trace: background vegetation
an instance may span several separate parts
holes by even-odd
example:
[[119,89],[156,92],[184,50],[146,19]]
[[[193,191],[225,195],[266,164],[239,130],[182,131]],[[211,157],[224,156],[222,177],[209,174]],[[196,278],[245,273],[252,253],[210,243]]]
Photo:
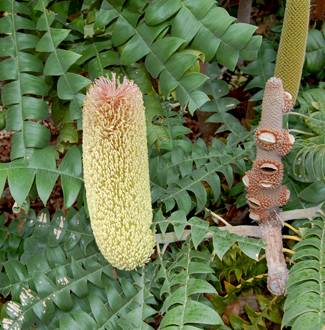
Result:
[[[284,9],[283,1],[254,1],[250,25],[236,21],[238,1],[190,0],[86,0],[82,1],[20,0],[0,0],[0,78],[1,82],[0,143],[1,152],[0,177],[0,283],[2,328],[7,329],[165,329],[280,329],[281,324],[294,329],[321,329],[325,321],[323,298],[325,240],[323,219],[295,222],[284,229],[287,261],[291,267],[287,297],[273,297],[266,291],[266,267],[262,241],[227,233],[211,211],[220,215],[233,225],[250,224],[241,177],[254,158],[253,131],[258,120],[264,84],[273,74]],[[82,176],[81,129],[81,110],[86,88],[92,80],[111,71],[128,76],[138,84],[143,92],[146,110],[154,223],[159,239],[151,262],[143,269],[131,272],[116,271],[106,262],[97,249],[89,223]],[[325,44],[324,7],[321,1],[314,1],[302,83],[295,112],[288,115],[289,128],[296,136],[295,148],[286,159],[286,181],[292,196],[287,209],[303,208],[323,202],[325,189],[325,92]],[[185,241],[183,235],[184,228],[189,234]]]

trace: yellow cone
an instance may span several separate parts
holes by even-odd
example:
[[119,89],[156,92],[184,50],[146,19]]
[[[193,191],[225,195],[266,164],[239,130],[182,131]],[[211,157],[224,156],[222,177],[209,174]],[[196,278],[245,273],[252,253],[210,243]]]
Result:
[[306,45],[308,33],[309,20],[310,4],[310,0],[287,0],[284,19],[279,47],[276,61],[275,76],[283,81],[284,89],[292,95],[294,105],[298,94],[304,61]]
[[148,162],[145,117],[142,95],[139,89],[133,82],[125,78],[121,84],[113,75],[112,79],[102,78],[97,79],[88,90],[84,103],[83,114],[83,158],[85,187],[92,228],[98,247],[105,258],[116,268],[130,270],[143,265],[148,261],[154,246],[154,235],[150,227],[152,222],[152,214]]

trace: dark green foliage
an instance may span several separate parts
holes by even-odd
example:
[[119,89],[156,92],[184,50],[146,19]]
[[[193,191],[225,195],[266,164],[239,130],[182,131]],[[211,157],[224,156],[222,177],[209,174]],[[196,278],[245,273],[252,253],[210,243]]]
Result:
[[[161,233],[159,235],[163,239],[171,234],[173,234],[170,241],[184,239],[185,229],[190,225],[190,237],[195,249],[206,239],[211,239],[213,244],[213,253],[222,259],[227,252],[237,243],[242,252],[252,259],[258,260],[260,252],[264,246],[264,244],[262,240],[253,239],[232,234],[225,230],[222,230],[214,226],[209,226],[208,222],[197,217],[193,217],[187,221],[186,215],[183,209],[172,213],[168,218],[164,217],[162,212],[159,209],[154,218],[154,223]],[[173,232],[169,230],[173,228]]]
[[182,249],[175,254],[171,260],[167,257],[165,262],[161,266],[160,270],[157,275],[157,280],[163,279],[163,283],[160,292],[160,296],[166,296],[161,311],[163,315],[160,325],[160,329],[180,329],[188,327],[191,325],[211,325],[224,324],[217,312],[212,308],[199,300],[200,295],[205,293],[216,294],[216,289],[210,284],[206,280],[207,275],[213,273],[213,269],[208,265],[209,253],[200,252],[191,249],[191,245],[188,243],[183,245]]
[[323,85],[321,84],[319,88],[310,89],[302,92],[298,100],[300,104],[299,113],[294,114],[294,119],[299,120],[300,128],[298,125],[298,137],[294,152],[294,154],[292,166],[294,175],[297,180],[305,182],[323,181],[325,177],[324,157],[325,157],[324,137],[325,121],[324,110],[325,102]]
[[[156,314],[157,299],[165,298],[161,311],[163,318],[161,326],[166,329],[171,325],[180,326],[187,323],[222,324],[220,317],[207,303],[202,294],[206,293],[213,294],[217,291],[207,280],[207,276],[214,272],[207,262],[210,257],[209,251],[202,252],[194,250],[190,242],[185,243],[181,250],[159,256],[156,262],[136,272],[116,272],[103,258],[96,247],[89,223],[82,208],[78,213],[72,207],[66,216],[58,210],[51,219],[47,210],[43,210],[36,216],[32,210],[22,221],[19,231],[15,227],[10,228],[11,243],[4,241],[2,252],[5,257],[2,266],[6,273],[1,273],[0,293],[6,298],[10,293],[13,301],[7,303],[4,309],[5,314],[3,324],[8,324],[10,329],[17,327],[28,328],[33,324],[40,329],[58,328],[63,329],[76,327],[106,329],[153,329],[144,321],[150,322],[152,315]],[[250,254],[258,253],[263,246],[258,242],[221,232],[215,230],[214,237],[217,255],[222,256],[237,240],[243,250]],[[192,241],[197,246],[202,240],[205,234],[205,222],[193,217],[189,222],[192,227]],[[16,254],[15,258],[8,257],[13,249]],[[180,214],[176,215],[172,216],[180,221]],[[161,282],[158,292],[156,286]]]
[[0,231],[0,262],[1,266],[5,261],[12,259],[16,259],[18,254],[22,247],[22,241],[23,237],[21,227],[21,219],[8,225],[10,226],[5,226],[5,218],[3,214],[0,217],[0,226],[1,224]]
[[[244,158],[247,154],[242,148],[224,144],[219,140],[214,140],[211,147],[207,147],[203,140],[197,140],[194,144],[188,140],[180,140],[178,146],[171,151],[159,156],[152,158],[150,166],[151,170],[152,192],[152,196],[153,202],[163,203],[167,212],[173,209],[177,203],[178,208],[188,213],[196,206],[196,212],[202,211],[207,202],[207,192],[203,183],[204,182],[208,184],[212,192],[212,200],[215,201],[219,200],[221,189],[221,182],[220,177],[215,173],[222,174],[230,187],[233,183],[234,170],[232,166],[235,165],[237,169],[242,174],[245,170],[245,165]],[[190,193],[195,197],[193,202]]]
[[220,72],[219,66],[215,65],[208,65],[208,75],[210,79],[203,86],[204,90],[210,99],[201,109],[201,111],[212,113],[207,120],[208,123],[217,123],[221,124],[215,133],[219,134],[225,132],[231,133],[228,137],[233,143],[245,141],[248,136],[248,132],[240,123],[236,117],[229,113],[229,111],[235,108],[239,103],[237,99],[227,96],[229,92],[229,86],[225,81],[218,79]]
[[[261,41],[260,37],[254,36],[255,27],[246,24],[234,23],[234,19],[222,8],[217,7],[214,0],[195,1],[187,0],[185,1],[169,2],[153,1],[144,11],[144,20],[140,19],[139,7],[129,4],[121,8],[104,2],[100,12],[96,14],[96,19],[93,28],[96,34],[96,26],[110,30],[112,34],[112,46],[120,48],[120,65],[129,65],[144,58],[145,67],[153,78],[159,78],[159,88],[163,96],[168,97],[172,91],[176,91],[176,97],[182,107],[188,106],[189,112],[191,113],[208,101],[207,95],[198,89],[207,78],[194,67],[198,59],[204,59],[211,60],[215,58],[219,63],[224,64],[233,70],[240,56],[246,59],[253,59]],[[215,20],[216,15],[219,19]]]
[[273,76],[274,72],[275,64],[274,64],[276,57],[276,53],[271,43],[267,41],[263,41],[258,53],[257,59],[248,64],[247,66],[242,69],[243,73],[251,75],[254,77],[246,86],[247,91],[248,90],[257,88],[262,90],[252,96],[250,100],[261,100],[263,95],[263,90],[266,82],[269,78]]
[[325,42],[324,29],[321,31],[312,28],[309,32],[307,42],[306,58],[305,67],[306,70],[311,73],[317,73],[323,70],[325,63]]
[[323,261],[324,255],[324,235],[325,231],[324,224],[324,216],[314,221],[305,229],[302,241],[295,245],[295,253],[293,257],[294,264],[291,269],[289,274],[288,289],[288,295],[284,307],[284,317],[282,323],[285,326],[292,326],[293,330],[301,329],[312,330],[322,329],[325,321],[323,302],[324,290],[323,286],[324,282],[324,276],[323,271],[324,265]]
[[0,33],[7,36],[1,39],[0,56],[5,57],[0,63],[0,80],[8,81],[3,87],[1,93],[2,102],[6,109],[6,129],[15,131],[13,138],[11,150],[11,160],[24,157],[30,154],[32,148],[41,148],[47,146],[50,139],[50,134],[49,130],[38,122],[48,116],[48,104],[41,97],[47,96],[48,91],[48,87],[44,79],[41,75],[43,71],[43,62],[29,50],[34,50],[38,42],[38,38],[33,31],[36,29],[36,24],[31,18],[32,12],[30,7],[27,2],[18,2],[11,0],[3,0],[0,5],[0,11],[7,11],[8,15],[0,18]]
[[11,259],[3,263],[5,274],[1,272],[1,292],[5,297],[10,293],[14,302],[7,303],[4,310],[6,315],[2,324],[7,324],[9,329],[22,328],[26,329],[35,326],[39,329],[52,329],[56,328],[65,329],[153,329],[143,322],[157,312],[154,308],[156,301],[148,287],[156,273],[154,264],[145,269],[132,273],[122,272],[116,273],[98,251],[88,222],[85,217],[83,210],[78,213],[71,208],[67,216],[60,212],[55,213],[50,221],[48,211],[44,210],[36,216],[33,212],[28,215],[24,224],[24,235],[23,252],[18,259]]
[[83,183],[82,174],[81,154],[79,149],[75,147],[70,148],[58,166],[56,165],[57,153],[52,147],[48,147],[41,150],[36,150],[29,160],[17,160],[7,164],[0,164],[0,190],[2,192],[7,180],[12,195],[18,205],[22,205],[26,199],[35,179],[36,188],[40,198],[45,206],[58,178],[60,178],[64,197],[65,207],[71,207],[78,195]]

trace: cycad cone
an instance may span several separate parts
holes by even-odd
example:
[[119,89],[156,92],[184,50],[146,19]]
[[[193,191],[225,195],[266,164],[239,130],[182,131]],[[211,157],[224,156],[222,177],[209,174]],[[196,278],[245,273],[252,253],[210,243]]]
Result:
[[294,105],[298,94],[302,72],[305,56],[306,45],[308,32],[310,5],[310,0],[287,0],[284,19],[279,47],[277,55],[275,71],[275,76],[282,79],[284,85],[284,89],[292,95]]
[[152,221],[152,213],[149,177],[145,117],[142,95],[139,89],[133,82],[125,78],[121,84],[114,75],[110,80],[102,77],[96,80],[88,90],[85,100],[83,112],[83,158],[85,187],[92,228],[98,247],[105,258],[117,269],[130,270],[145,265],[153,251],[154,243],[154,235],[150,228]]

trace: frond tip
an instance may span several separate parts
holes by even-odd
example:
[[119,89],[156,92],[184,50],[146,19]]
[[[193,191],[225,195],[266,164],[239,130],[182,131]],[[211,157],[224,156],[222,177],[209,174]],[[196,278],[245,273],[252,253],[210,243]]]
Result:
[[148,163],[145,117],[142,95],[136,84],[126,78],[120,83],[113,74],[112,79],[101,77],[94,82],[88,91],[85,99],[83,111],[83,157],[85,186],[92,227],[97,244],[104,257],[116,268],[130,270],[143,265],[148,261],[154,246],[154,236],[150,226],[152,222],[152,215]]

